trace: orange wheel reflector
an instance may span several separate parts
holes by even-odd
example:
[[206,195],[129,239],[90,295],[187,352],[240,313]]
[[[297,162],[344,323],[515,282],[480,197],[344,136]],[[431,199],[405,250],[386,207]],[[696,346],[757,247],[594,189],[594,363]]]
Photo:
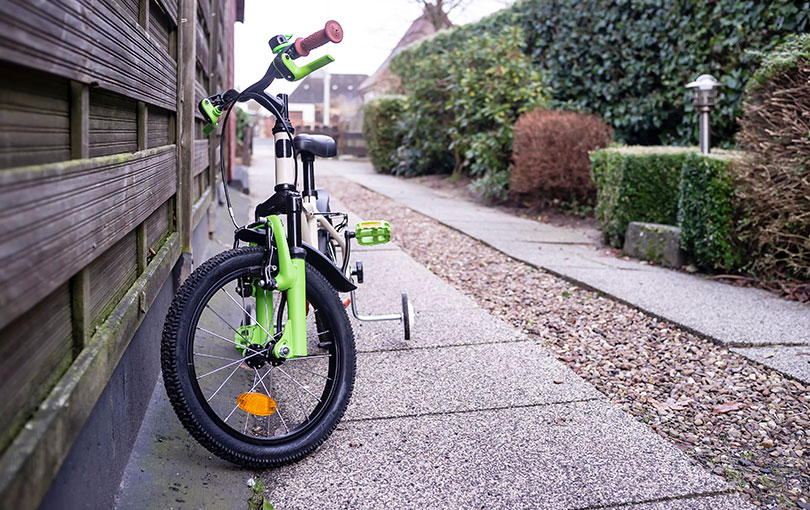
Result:
[[347,308],[351,303],[351,298],[347,298],[347,299],[343,301],[344,308]]
[[257,393],[243,393],[238,396],[237,401],[239,408],[250,414],[261,416],[268,416],[274,413],[277,407],[275,400],[263,394]]

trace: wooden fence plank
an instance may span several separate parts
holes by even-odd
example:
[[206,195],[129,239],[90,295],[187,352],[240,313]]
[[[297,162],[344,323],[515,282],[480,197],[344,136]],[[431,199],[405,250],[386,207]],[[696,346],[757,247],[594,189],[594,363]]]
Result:
[[110,92],[95,90],[90,90],[89,110],[89,156],[94,157],[138,151],[138,139],[137,122],[138,109],[136,101]]
[[209,71],[209,44],[205,32],[200,24],[197,25],[195,36],[196,38],[196,55],[197,61],[206,75]]
[[[4,203],[7,212],[0,221],[0,329],[24,312],[133,229],[176,192],[175,146],[167,146],[137,153],[48,165],[11,169],[0,173],[0,203]],[[47,271],[32,270],[40,267],[48,267]]]
[[170,118],[172,114],[168,111],[157,107],[149,107],[147,119],[147,143],[146,148],[153,148],[173,143],[173,134],[170,130]]
[[208,167],[209,155],[209,143],[208,139],[194,140],[194,166],[192,175],[196,177]]
[[211,23],[211,0],[198,0],[197,4],[198,10],[198,18],[200,22],[201,27],[207,35],[210,31]]
[[136,246],[136,230],[128,234],[87,266],[86,270],[89,274],[90,294],[89,299],[91,327],[91,331],[105,321],[110,312],[138,277],[138,266]]
[[169,55],[149,40],[143,31],[125,22],[117,9],[92,0],[54,0],[47,2],[32,2],[28,0],[4,0],[0,5],[0,32],[2,39],[0,46],[0,59],[31,67],[85,83],[96,83],[101,87],[152,104],[172,110],[176,109],[176,65]]
[[[74,347],[72,337],[70,291],[68,285],[61,285],[46,297],[42,304],[0,331],[0,385],[3,389],[3,396],[0,400],[0,451],[5,449],[30,415],[44,398],[73,359]],[[37,348],[27,348],[31,345]]]
[[213,197],[212,189],[206,188],[201,193],[199,197],[195,202],[192,212],[192,225],[196,228],[208,210]]
[[[147,248],[155,251],[160,243],[170,231],[170,220],[171,202],[167,201],[156,209],[146,220],[146,242]],[[149,258],[154,254],[150,253],[146,256]]]
[[175,26],[178,24],[178,0],[156,0],[160,5],[160,6],[169,17],[172,21]]
[[14,65],[8,65],[3,67],[3,72],[0,87],[0,168],[54,162],[70,158],[70,86],[67,80],[53,77],[46,74]]
[[148,30],[151,38],[168,54],[170,54],[170,38],[172,30],[172,26],[175,24],[163,9],[153,0],[150,1],[150,21]]
[[194,117],[204,121],[203,115],[198,111],[197,105],[204,99],[208,96],[208,94],[203,84],[195,80],[194,85]]

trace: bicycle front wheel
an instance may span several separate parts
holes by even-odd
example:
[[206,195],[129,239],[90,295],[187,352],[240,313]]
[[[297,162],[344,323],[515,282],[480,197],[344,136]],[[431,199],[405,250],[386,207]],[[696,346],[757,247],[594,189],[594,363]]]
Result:
[[[262,277],[264,249],[252,247],[227,251],[211,259],[194,271],[178,292],[168,314],[164,328],[161,354],[163,375],[168,396],[178,417],[194,438],[211,452],[231,462],[250,467],[269,467],[294,461],[310,453],[330,435],[345,412],[353,389],[355,370],[355,350],[352,329],[345,311],[334,288],[313,268],[306,266],[308,356],[285,360],[274,359],[260,344],[245,342],[245,326],[256,327],[257,304],[254,295],[245,290]],[[274,323],[278,332],[286,320],[286,300],[283,293],[266,291],[263,311]],[[264,341],[271,339],[273,331],[264,331]]]

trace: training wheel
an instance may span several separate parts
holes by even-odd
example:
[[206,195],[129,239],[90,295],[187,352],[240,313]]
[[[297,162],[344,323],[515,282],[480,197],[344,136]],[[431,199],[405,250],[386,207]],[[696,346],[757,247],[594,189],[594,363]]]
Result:
[[411,332],[413,327],[414,315],[414,310],[410,302],[406,293],[401,293],[402,303],[402,319],[404,331],[404,340],[410,340],[411,336]]

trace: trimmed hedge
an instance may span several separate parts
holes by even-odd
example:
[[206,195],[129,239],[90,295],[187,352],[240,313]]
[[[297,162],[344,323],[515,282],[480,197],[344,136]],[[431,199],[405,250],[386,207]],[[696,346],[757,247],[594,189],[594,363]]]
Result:
[[699,155],[697,148],[677,147],[640,147],[634,146],[603,149],[591,152],[592,171],[597,188],[596,218],[606,242],[617,248],[622,247],[627,226],[632,221],[677,225],[681,228],[681,244],[696,264],[709,269],[733,269],[741,263],[741,257],[735,229],[734,186],[729,170],[730,164],[740,154],[732,151],[714,150],[710,156]]
[[591,153],[592,173],[597,190],[597,203],[595,215],[606,242],[617,248],[622,248],[624,237],[628,224],[634,221],[676,225],[680,176],[683,163],[694,148],[660,147],[619,147],[598,150]]
[[369,156],[376,171],[384,173],[392,173],[397,165],[396,154],[402,138],[401,134],[397,128],[397,123],[401,117],[406,105],[405,97],[380,97],[363,105],[363,132]]
[[680,239],[681,245],[697,265],[710,269],[732,271],[740,267],[743,259],[743,254],[736,229],[735,209],[733,204],[736,194],[735,184],[730,169],[734,162],[733,154],[722,154],[708,157],[690,153],[683,163],[680,180],[677,218],[681,233]]
[[[725,84],[718,106],[711,114],[714,143],[731,143],[742,108],[743,91],[753,72],[752,57],[747,50],[771,50],[789,34],[810,30],[810,1],[766,0],[758,2],[739,2],[735,0],[718,0],[710,2],[606,2],[599,0],[519,0],[512,6],[477,22],[444,32],[440,36],[402,51],[397,59],[410,61],[429,60],[432,55],[472,46],[471,40],[482,34],[500,34],[508,27],[519,27],[524,35],[519,47],[539,67],[547,71],[555,108],[581,110],[598,114],[616,129],[616,137],[626,143],[690,145],[697,142],[696,121],[685,84],[703,73],[711,73]],[[397,70],[405,80],[414,77],[412,64]],[[433,87],[442,90],[450,84],[434,80]]]

